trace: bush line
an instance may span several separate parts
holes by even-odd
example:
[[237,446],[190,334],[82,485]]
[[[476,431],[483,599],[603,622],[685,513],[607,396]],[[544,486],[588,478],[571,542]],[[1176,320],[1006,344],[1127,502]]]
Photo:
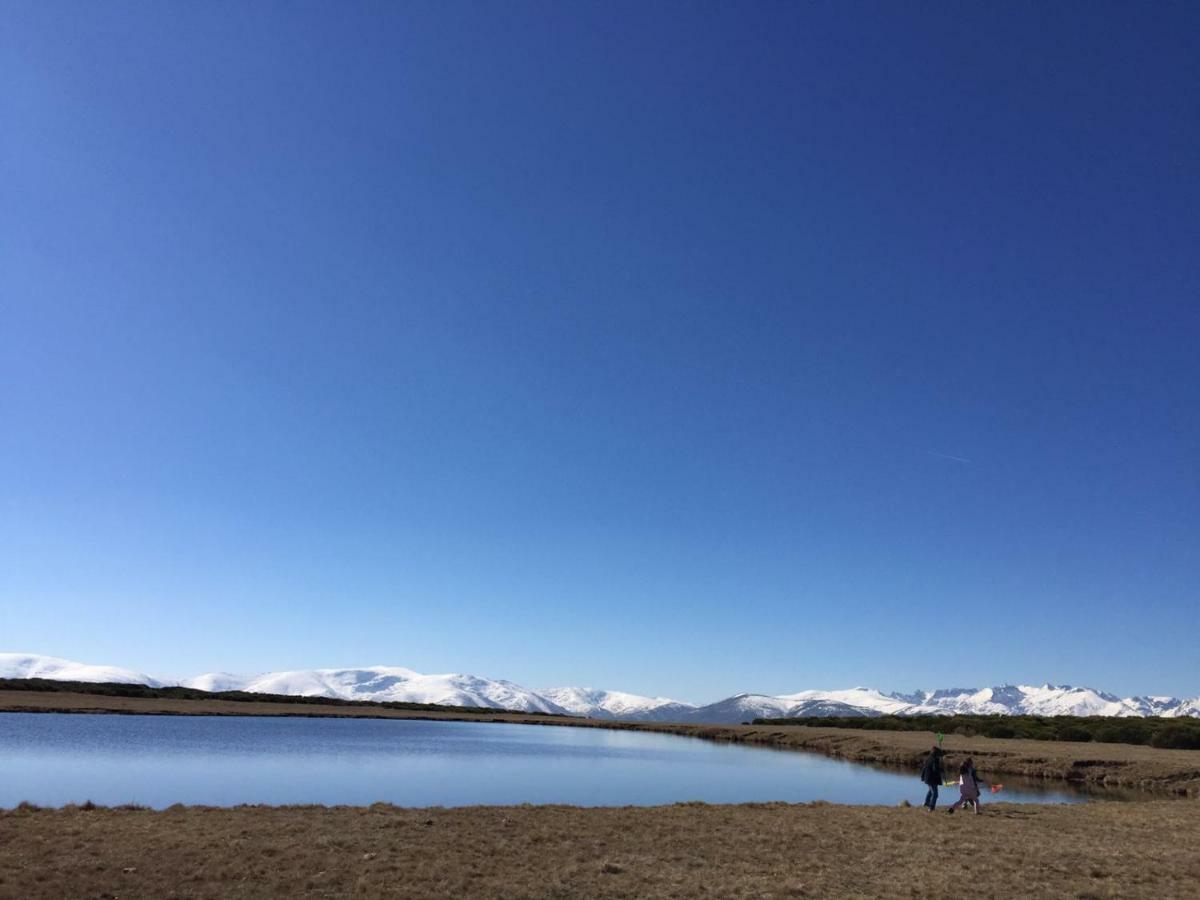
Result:
[[1120,718],[1101,716],[979,715],[932,715],[857,717],[759,718],[752,724],[774,726],[785,725],[889,731],[923,731],[972,737],[1013,738],[1050,741],[1121,743],[1175,749],[1200,749],[1200,720],[1189,718],[1146,717],[1142,718]]

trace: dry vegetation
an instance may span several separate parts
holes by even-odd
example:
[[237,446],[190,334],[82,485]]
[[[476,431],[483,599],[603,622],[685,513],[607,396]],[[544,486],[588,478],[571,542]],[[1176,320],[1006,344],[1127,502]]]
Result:
[[1200,878],[1200,807],[1186,800],[1056,806],[993,805],[979,816],[900,808],[773,804],[589,809],[543,806],[444,809],[284,807],[174,808],[164,811],[67,808],[0,812],[0,898],[334,897],[488,898],[615,897],[881,897],[916,896],[1195,897]]
[[[1036,779],[1064,780],[1085,785],[1128,788],[1200,797],[1200,751],[1159,749],[1140,745],[1043,741],[946,735],[944,744],[951,769],[967,756],[973,757],[980,772],[1014,774]],[[931,735],[917,732],[888,732],[794,726],[660,726],[655,729],[717,740],[727,740],[821,753],[853,761],[886,765],[916,771],[932,744]]]
[[[1066,780],[1083,784],[1157,791],[1200,797],[1200,751],[1161,749],[1139,745],[1041,741],[949,735],[944,742],[952,765],[968,754],[974,757],[982,773],[1019,775],[1039,779]],[[734,726],[646,723],[625,723],[510,713],[491,715],[485,721],[641,730],[815,752],[852,761],[892,766],[915,772],[931,743],[931,736],[925,733],[762,725]],[[0,711],[102,712],[177,715],[269,715],[482,720],[476,715],[359,706],[131,698],[83,694],[0,691]]]

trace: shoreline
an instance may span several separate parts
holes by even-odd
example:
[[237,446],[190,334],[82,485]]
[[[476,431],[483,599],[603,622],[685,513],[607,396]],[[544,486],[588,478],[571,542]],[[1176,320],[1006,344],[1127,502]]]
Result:
[[[120,697],[79,693],[0,690],[0,712],[167,715],[337,717],[486,722],[643,731],[820,754],[831,758],[916,771],[929,749],[932,737],[924,732],[896,732],[798,726],[680,724],[576,718],[510,712],[474,713],[301,703]],[[1136,745],[973,737],[950,734],[944,740],[949,761],[973,756],[980,771],[1094,787],[1132,789],[1152,794],[1200,798],[1200,751],[1162,749]]]

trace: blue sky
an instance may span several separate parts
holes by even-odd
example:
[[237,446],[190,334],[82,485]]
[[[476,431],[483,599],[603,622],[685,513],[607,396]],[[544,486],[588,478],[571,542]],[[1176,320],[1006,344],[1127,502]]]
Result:
[[1052,680],[1133,693],[1199,694],[1196,636],[1200,577],[1200,61],[1191,45],[1200,17],[1192,4],[926,4],[416,3],[80,4],[8,2],[0,33],[0,646],[175,675],[382,663],[510,678],[533,687],[578,683],[704,701],[742,690],[773,692],[863,684],[889,689]]

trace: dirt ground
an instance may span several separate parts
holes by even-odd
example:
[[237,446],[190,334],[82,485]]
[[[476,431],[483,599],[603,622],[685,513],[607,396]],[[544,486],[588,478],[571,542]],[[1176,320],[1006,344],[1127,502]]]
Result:
[[[932,736],[921,732],[896,732],[793,726],[740,726],[616,722],[609,720],[570,719],[516,713],[480,715],[398,710],[367,706],[324,706],[313,704],[124,698],[85,694],[0,691],[0,711],[122,713],[181,715],[267,715],[437,719],[504,722],[559,726],[612,728],[669,733],[712,740],[736,742],[815,752],[843,759],[916,770],[931,744]],[[1200,797],[1200,751],[1163,749],[1123,744],[1060,742],[965,737],[952,734],[944,738],[950,768],[967,756],[973,756],[981,772],[1019,775],[1037,779],[1064,780],[1087,785],[1127,788]]]
[[368,807],[177,807],[164,811],[109,809],[16,810],[0,812],[0,898],[99,898],[376,897],[432,898],[977,897],[1196,897],[1200,883],[1200,805],[1187,800],[1059,806],[989,805],[981,815],[903,808],[771,804],[590,809],[549,806],[406,809],[383,805]]

